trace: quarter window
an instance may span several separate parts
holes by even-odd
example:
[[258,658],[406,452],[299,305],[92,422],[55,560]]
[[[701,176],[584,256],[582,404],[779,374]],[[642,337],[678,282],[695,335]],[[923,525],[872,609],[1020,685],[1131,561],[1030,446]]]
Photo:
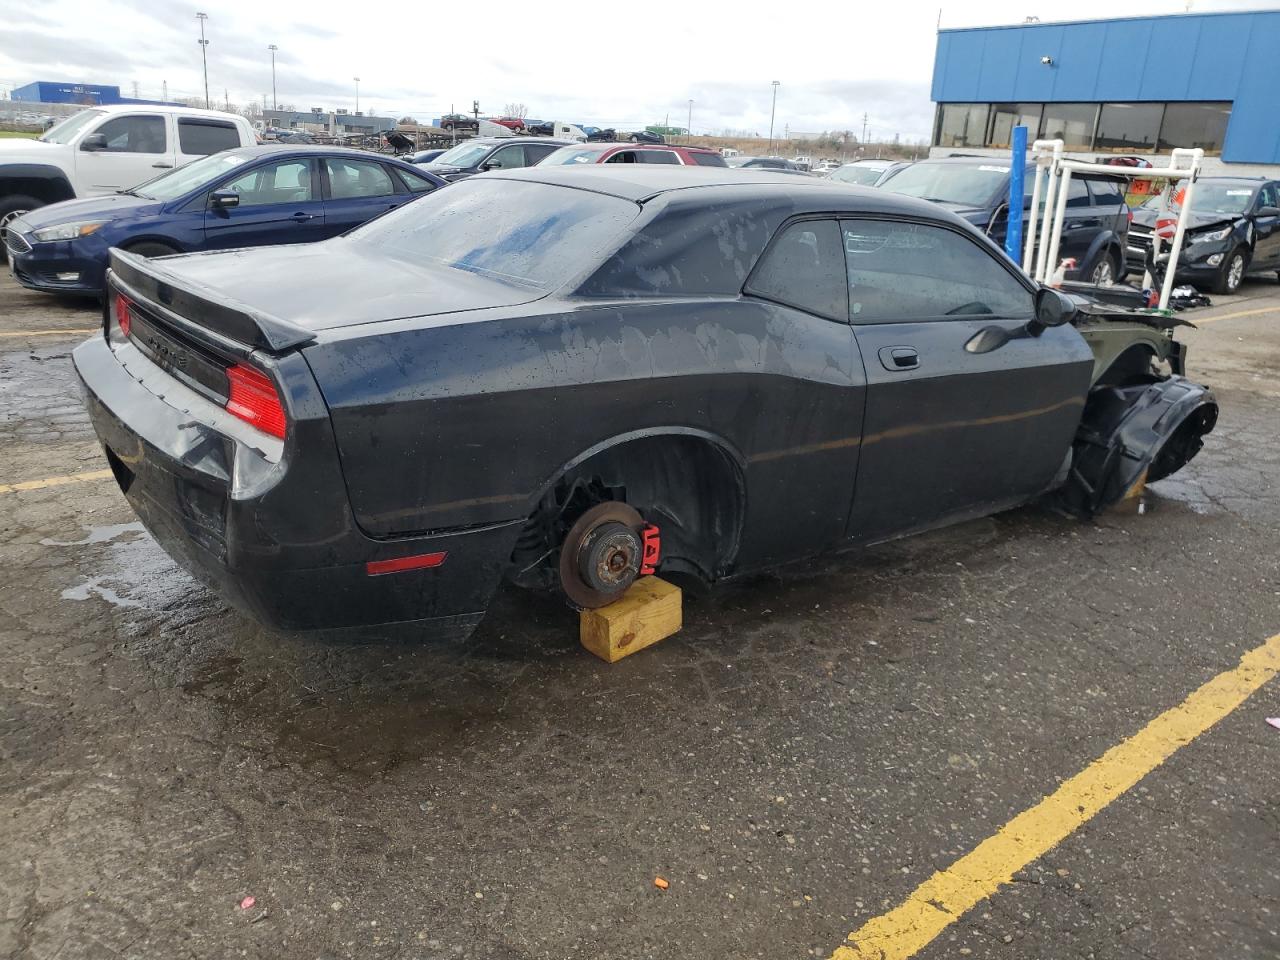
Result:
[[1004,265],[974,241],[948,229],[925,224],[868,220],[851,220],[840,223],[847,262],[850,314],[854,323],[900,322],[952,317],[1029,317],[1033,311],[1033,296]]
[[106,151],[151,154],[161,154],[166,152],[166,139],[165,122],[163,117],[151,115],[116,117],[102,124],[95,132],[106,139]]
[[691,154],[696,165],[723,168],[729,166],[720,154],[695,152]]
[[652,164],[672,164],[679,165],[679,160],[675,153],[671,151],[661,150],[643,150],[638,152],[639,159],[641,163]]
[[312,182],[310,163],[304,159],[264,165],[251,170],[228,182],[219,189],[235,191],[240,197],[238,207],[309,201],[313,199]]
[[435,185],[429,180],[398,168],[394,168],[396,174],[410,192],[416,194],[423,194],[429,192],[435,188]]
[[381,164],[371,161],[328,158],[325,160],[330,182],[330,194],[333,199],[347,199],[386,196],[394,193],[394,187],[389,174]]
[[847,321],[849,308],[845,283],[845,269],[839,229],[835,221],[799,221],[785,228],[767,249],[748,281],[744,292],[842,322]]
[[179,149],[182,154],[204,156],[240,146],[239,134],[235,126],[229,123],[214,122],[181,118],[178,121]]

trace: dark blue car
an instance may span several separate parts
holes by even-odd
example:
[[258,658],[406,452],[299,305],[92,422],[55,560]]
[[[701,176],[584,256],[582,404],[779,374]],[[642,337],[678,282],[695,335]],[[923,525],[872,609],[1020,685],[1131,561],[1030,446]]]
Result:
[[14,275],[26,287],[49,292],[98,295],[102,292],[109,251],[113,247],[152,257],[188,252],[317,241],[341,234],[395,207],[446,184],[441,178],[404,162],[359,151],[332,148],[260,146],[224,151],[171,171],[121,194],[67,201],[35,209],[8,224],[5,238]]

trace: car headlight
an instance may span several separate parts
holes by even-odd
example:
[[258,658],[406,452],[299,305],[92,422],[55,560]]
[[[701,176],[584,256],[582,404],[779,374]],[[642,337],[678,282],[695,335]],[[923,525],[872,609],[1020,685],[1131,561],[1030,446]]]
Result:
[[57,225],[36,230],[33,234],[37,240],[43,242],[71,240],[87,236],[95,232],[108,222],[104,220],[81,221]]
[[1211,231],[1191,234],[1187,237],[1188,242],[1192,244],[1220,241],[1226,239],[1232,231],[1232,227],[1228,226],[1220,229]]

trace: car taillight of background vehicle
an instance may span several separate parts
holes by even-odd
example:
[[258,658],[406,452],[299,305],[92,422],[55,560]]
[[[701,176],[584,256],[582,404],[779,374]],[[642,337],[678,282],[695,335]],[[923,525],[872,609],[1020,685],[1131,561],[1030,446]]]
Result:
[[286,437],[286,418],[284,409],[277,391],[271,380],[261,372],[244,364],[236,364],[226,371],[229,387],[229,395],[225,407],[228,412],[264,432],[281,439]]

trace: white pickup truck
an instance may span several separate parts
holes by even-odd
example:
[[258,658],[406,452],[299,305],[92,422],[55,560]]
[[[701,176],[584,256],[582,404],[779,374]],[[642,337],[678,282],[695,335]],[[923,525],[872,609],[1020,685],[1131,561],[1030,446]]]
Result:
[[89,108],[60,121],[38,139],[0,138],[0,235],[8,222],[32,208],[72,198],[109,194],[135,186],[166,171],[212,153],[258,142],[248,119],[232,114],[177,106],[123,105]]

